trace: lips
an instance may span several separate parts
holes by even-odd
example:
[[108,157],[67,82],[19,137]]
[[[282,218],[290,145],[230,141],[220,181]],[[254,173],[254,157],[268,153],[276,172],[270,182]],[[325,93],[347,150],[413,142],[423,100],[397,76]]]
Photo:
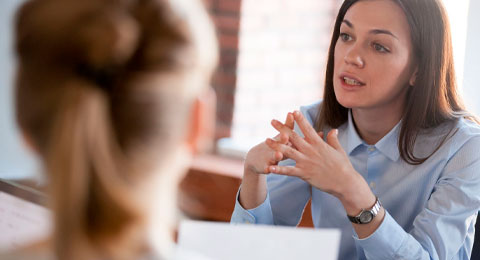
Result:
[[357,77],[350,74],[344,73],[342,73],[339,78],[342,84],[348,87],[360,87],[365,85],[365,84],[362,80]]

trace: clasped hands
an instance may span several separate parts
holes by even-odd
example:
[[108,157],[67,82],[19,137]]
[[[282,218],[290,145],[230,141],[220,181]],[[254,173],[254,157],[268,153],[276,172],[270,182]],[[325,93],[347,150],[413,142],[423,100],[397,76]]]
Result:
[[[280,133],[274,139],[269,138],[264,142],[251,149],[247,155],[246,162],[246,167],[258,173],[274,173],[284,175],[299,177],[314,187],[340,198],[350,189],[353,187],[360,176],[354,169],[346,153],[341,146],[338,139],[338,130],[334,129],[327,134],[326,141],[324,141],[322,132],[317,133],[307,120],[298,110],[292,113],[288,113],[285,123],[282,123],[276,120],[272,120],[272,126]],[[292,159],[297,163],[293,166],[279,166],[278,162],[286,159]],[[303,138],[293,130],[294,126],[294,122],[296,122],[304,136]]]

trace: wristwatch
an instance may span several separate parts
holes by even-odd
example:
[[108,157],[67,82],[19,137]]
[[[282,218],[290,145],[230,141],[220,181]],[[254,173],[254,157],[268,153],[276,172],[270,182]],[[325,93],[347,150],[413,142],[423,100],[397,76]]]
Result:
[[347,215],[348,219],[353,223],[358,224],[367,224],[371,222],[381,209],[382,205],[378,197],[376,197],[376,201],[374,205],[371,209],[362,209],[362,211],[356,216],[351,216]]

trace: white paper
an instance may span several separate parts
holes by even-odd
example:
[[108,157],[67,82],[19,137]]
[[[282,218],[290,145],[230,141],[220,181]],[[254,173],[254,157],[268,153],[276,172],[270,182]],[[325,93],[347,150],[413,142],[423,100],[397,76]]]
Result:
[[33,203],[13,196],[4,192],[0,192],[0,251],[9,251],[47,237],[51,231],[51,215],[48,209]]
[[290,260],[294,259],[309,260],[337,260],[341,233],[338,229],[314,229],[272,226],[254,225],[233,225],[226,223],[207,222],[197,221],[185,221],[180,224],[178,241],[179,247],[194,251],[213,259],[224,260],[265,260],[269,259],[282,260]]

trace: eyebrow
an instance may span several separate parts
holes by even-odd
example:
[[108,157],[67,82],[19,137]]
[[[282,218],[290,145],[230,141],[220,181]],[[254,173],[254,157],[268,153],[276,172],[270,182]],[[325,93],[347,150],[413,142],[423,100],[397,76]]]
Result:
[[[397,39],[399,38],[396,36],[391,32],[387,30],[381,29],[374,29],[369,32],[372,34],[386,34],[391,36]],[[353,29],[354,28],[353,24],[349,21],[345,19],[341,22],[347,25],[349,27]]]

